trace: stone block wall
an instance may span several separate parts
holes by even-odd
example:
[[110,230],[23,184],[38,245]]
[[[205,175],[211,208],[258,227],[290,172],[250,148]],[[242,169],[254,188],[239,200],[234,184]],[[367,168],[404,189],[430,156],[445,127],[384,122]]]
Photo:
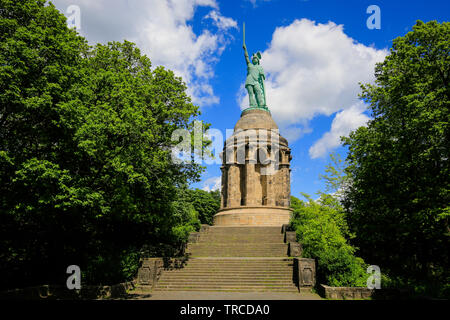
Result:
[[138,270],[136,282],[139,286],[148,287],[150,290],[154,286],[161,276],[162,272],[166,269],[166,270],[182,268],[187,261],[187,257],[182,257],[178,258],[144,258],[140,267]]
[[105,299],[118,298],[126,296],[128,291],[135,288],[134,282],[127,282],[109,286],[92,286],[94,285],[87,286],[83,285],[80,290],[69,290],[66,286],[56,285],[44,285],[20,289],[16,289],[0,292],[0,299],[17,300],[66,300]]
[[375,290],[363,287],[332,287],[321,284],[320,286],[321,290],[321,295],[327,299],[349,300],[358,299],[367,299],[371,298],[374,294]]

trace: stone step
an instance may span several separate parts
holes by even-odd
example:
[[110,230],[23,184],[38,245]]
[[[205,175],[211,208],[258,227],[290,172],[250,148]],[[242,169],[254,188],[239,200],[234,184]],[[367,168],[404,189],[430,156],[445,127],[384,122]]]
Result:
[[293,292],[298,293],[298,289],[295,285],[289,286],[232,286],[226,286],[222,285],[222,286],[213,285],[209,286],[195,285],[167,285],[165,286],[158,286],[153,290],[158,291],[220,291],[243,292],[262,292],[266,291],[287,292]]
[[292,281],[293,277],[292,273],[278,274],[269,274],[262,276],[256,276],[249,274],[238,274],[234,275],[230,274],[227,276],[218,277],[213,275],[208,275],[197,273],[194,274],[189,273],[181,275],[169,275],[161,276],[160,280],[168,280],[175,281],[185,279],[190,279],[198,281],[206,280],[231,281],[237,280],[241,281],[266,280],[278,280],[283,281],[287,280]]
[[180,271],[165,271],[164,274],[189,274],[194,275],[203,274],[210,277],[213,276],[215,277],[232,275],[239,276],[243,276],[250,275],[254,277],[259,276],[268,276],[287,275],[292,276],[292,269],[281,269],[273,270],[249,269],[229,270],[225,270],[215,269],[208,272],[204,271],[204,269],[198,268],[191,269],[186,269],[182,272]]
[[162,287],[160,288],[155,288],[154,291],[194,291],[217,292],[283,292],[298,293],[298,289],[296,287],[292,288],[281,287],[277,288],[269,288],[253,287],[241,288],[243,287],[235,288],[216,288],[206,287],[208,288],[200,287]]
[[232,233],[227,233],[223,232],[225,233],[200,233],[200,236],[206,238],[213,238],[217,237],[226,238],[263,238],[265,237],[279,239],[284,239],[284,235],[283,234],[275,233],[236,233],[238,232]]
[[252,279],[248,277],[246,278],[217,278],[209,279],[205,277],[201,278],[202,277],[175,277],[177,278],[169,277],[162,277],[157,283],[177,283],[188,282],[208,284],[211,283],[226,283],[224,284],[233,283],[285,283],[289,284],[293,282],[292,277],[270,278],[254,278]]
[[173,274],[167,274],[161,277],[161,279],[169,279],[188,278],[186,277],[200,279],[200,278],[211,279],[270,279],[286,279],[286,278],[290,279],[294,278],[292,272],[270,273],[262,273],[256,276],[254,273],[230,273],[219,276],[215,274],[209,274],[198,272],[187,273],[177,275]]
[[275,226],[210,226],[205,233],[222,232],[230,233],[231,232],[243,232],[248,233],[273,232],[281,233],[281,227]]
[[260,266],[258,265],[267,266],[292,266],[294,262],[291,261],[263,260],[255,260],[254,262],[250,260],[226,260],[212,261],[208,261],[211,259],[206,259],[202,261],[202,259],[190,259],[185,267],[189,266],[198,265],[220,265],[235,266],[233,265],[242,266]]
[[215,256],[222,257],[267,257],[276,256],[280,257],[283,255],[281,254],[235,254],[224,254],[214,253],[208,252],[210,253],[204,253],[192,254],[191,257],[199,258],[202,257],[211,257]]
[[[247,266],[221,265],[223,266],[217,265],[192,265],[190,266],[185,266],[182,270],[198,269],[201,270],[209,269],[215,272],[220,270],[225,271],[250,270],[261,271],[268,270],[266,271],[284,270],[288,270],[292,269],[292,266],[286,265],[275,265],[269,266],[259,265]],[[164,272],[173,272],[172,269],[168,269]],[[174,269],[177,270],[179,269]]]
[[161,282],[157,284],[156,288],[169,287],[198,287],[209,288],[207,287],[214,288],[237,288],[254,287],[277,288],[296,288],[293,282],[285,283],[262,283],[264,282],[256,283],[245,283],[239,282],[231,283],[217,283],[213,282],[207,283],[200,283],[196,282],[186,283],[175,283],[173,282],[169,283],[165,283]]
[[230,246],[211,244],[200,245],[196,244],[192,244],[187,247],[186,250],[189,249],[201,249],[222,250],[231,250],[252,251],[269,251],[275,249],[275,250],[282,249],[286,249],[289,247],[286,245],[278,245],[269,246],[272,244],[267,244],[268,247],[260,246],[254,246],[243,244],[240,245],[242,246],[234,246],[228,245]]
[[[224,271],[228,270],[232,271],[237,270],[269,270],[267,271],[274,270],[283,270],[292,269],[293,265],[270,265],[264,266],[263,264],[257,265],[242,266],[236,265],[209,265],[196,264],[192,265],[186,266],[182,269],[188,270],[186,269],[205,269],[224,270]],[[169,272],[170,272],[174,269],[166,269],[168,273]]]
[[195,243],[189,243],[186,249],[189,259],[183,268],[178,269],[164,270],[153,291],[217,291],[240,292],[261,292],[265,291],[282,292],[299,292],[293,281],[293,260],[287,257],[288,245],[284,242],[284,238],[280,227],[209,227],[206,232],[201,232],[199,237]]
[[[259,250],[231,249],[222,249],[222,250],[215,248],[207,249],[209,248],[192,248],[186,251],[186,253],[190,253],[193,255],[200,253],[204,254],[210,252],[214,254],[210,257],[220,257],[220,254],[224,254],[223,257],[229,257],[229,254],[239,254],[239,257],[245,258],[246,257],[250,258],[251,257],[258,257],[254,255],[259,253],[265,254],[264,257],[279,257],[279,258],[287,256],[287,252],[288,252],[287,248],[283,248],[269,249],[265,250],[263,249]],[[248,257],[244,255],[248,253]],[[208,256],[202,255],[206,258]]]
[[[235,248],[218,248],[214,247],[208,248],[198,248],[194,247],[193,249],[192,247],[187,249],[186,248],[186,252],[191,253],[203,252],[201,253],[209,252],[213,252],[218,254],[223,253],[277,253],[281,253],[282,257],[287,255],[287,247],[283,248],[284,247],[276,248],[265,249],[257,248],[259,249]],[[252,255],[248,257],[252,257],[254,255]]]
[[184,268],[188,268],[192,266],[203,267],[203,266],[210,267],[221,267],[228,268],[237,267],[244,268],[261,267],[267,269],[267,268],[276,267],[292,267],[294,263],[266,263],[268,264],[261,263],[243,264],[233,263],[229,263],[225,262],[223,263],[189,263],[184,266]]
[[254,267],[262,267],[266,268],[275,267],[292,267],[294,263],[269,263],[271,262],[266,263],[262,262],[254,263],[238,263],[226,262],[220,263],[206,262],[204,263],[198,262],[194,263],[189,263],[184,266],[184,268],[187,268],[195,266],[206,267],[224,267],[228,268],[235,267],[249,268]]
[[238,264],[228,263],[219,264],[207,263],[195,263],[191,264],[188,264],[184,266],[184,270],[193,267],[198,268],[202,268],[207,267],[205,268],[224,269],[237,269],[235,268],[242,269],[254,269],[252,268],[258,269],[269,270],[273,268],[281,269],[284,268],[292,268],[293,264],[294,263],[286,264],[263,264],[263,263],[242,265]]
[[207,247],[228,248],[276,248],[281,247],[285,248],[289,245],[287,243],[279,242],[264,242],[258,243],[260,242],[254,243],[238,243],[230,242],[232,243],[217,242],[212,244],[209,242],[197,242],[193,243],[189,243],[187,247]]
[[187,260],[188,263],[205,262],[213,262],[222,263],[229,262],[242,264],[253,263],[257,263],[261,262],[266,263],[271,263],[280,262],[284,263],[288,262],[292,263],[293,262],[293,258],[285,257],[281,258],[277,257],[271,258],[272,257],[264,258],[244,258],[246,257],[240,258],[228,258],[224,257],[222,258],[220,257],[210,258],[204,257],[206,258],[194,258]]
[[[197,245],[190,245],[185,249],[188,250],[205,250],[209,249],[211,251],[251,251],[249,252],[257,251],[261,251],[266,252],[264,251],[281,250],[287,250],[289,246],[285,245],[273,246],[265,248],[261,246],[262,247],[253,247],[251,246],[247,247],[244,243],[240,246],[234,246],[236,247],[228,246],[222,246],[216,245],[210,244],[212,245],[201,245],[203,246]],[[270,245],[269,243],[268,246]]]
[[[191,247],[186,249],[186,253],[194,253],[203,252],[201,253],[211,252],[215,253],[214,257],[222,253],[276,253],[281,254],[281,256],[287,256],[287,252],[288,248],[286,247],[275,248],[265,249],[257,248],[259,249],[236,248],[218,248],[216,247],[206,248]],[[248,256],[249,258],[254,256],[253,254]],[[281,257],[278,254],[273,257]],[[245,257],[244,255],[240,257]]]
[[197,251],[210,251],[219,253],[222,252],[283,252],[283,255],[286,255],[288,247],[287,246],[283,246],[270,248],[247,248],[243,247],[239,248],[239,247],[234,248],[226,247],[219,247],[211,245],[210,247],[203,247],[193,246],[186,248],[186,251],[190,252]]
[[287,255],[288,246],[282,245],[284,246],[275,246],[266,248],[260,247],[246,247],[243,245],[240,247],[233,247],[221,246],[211,245],[209,246],[190,246],[186,248],[186,252],[196,253],[197,252],[214,252],[218,254],[222,253],[234,253],[232,252],[241,253],[245,253],[247,252],[252,253],[256,252],[261,253],[280,253],[283,255]]
[[213,257],[217,256],[218,257],[247,257],[245,258],[252,257],[258,258],[273,257],[281,257],[285,255],[284,253],[280,252],[263,252],[259,253],[257,252],[243,253],[229,252],[225,253],[211,252],[197,252],[193,253],[189,253],[192,258]]
[[198,241],[194,243],[212,243],[223,244],[227,243],[234,244],[239,243],[239,244],[243,243],[245,244],[272,243],[284,243],[284,238],[266,237],[245,237],[239,238],[241,237],[207,237],[209,238],[204,237],[200,237]]
[[[250,274],[230,274],[228,275],[214,275],[214,279],[238,279],[242,280],[249,279],[247,280],[260,279],[292,279],[293,275],[289,273],[281,274],[261,274],[257,276]],[[165,280],[170,279],[183,279],[187,278],[198,279],[211,279],[211,275],[206,274],[202,273],[185,273],[181,274],[165,274],[160,278]]]
[[221,232],[219,233],[200,233],[200,237],[212,237],[210,238],[216,237],[231,238],[235,237],[240,238],[260,238],[269,237],[278,239],[282,238],[284,241],[284,235],[277,232],[275,233],[255,233],[250,232],[246,233],[242,232]]
[[275,277],[279,276],[286,277],[292,277],[292,269],[268,270],[245,269],[235,270],[214,270],[207,272],[200,268],[194,269],[188,269],[177,271],[167,271],[163,273],[164,277],[167,276],[175,277],[182,276],[194,276],[201,277],[199,276],[210,277],[215,277],[226,278],[235,276],[236,277],[254,277],[252,278],[261,277]]
[[278,233],[279,232],[273,233],[269,233],[257,232],[259,233],[251,232],[217,232],[211,232],[209,233],[200,233],[201,238],[202,237],[222,237],[226,238],[239,237],[246,238],[246,237],[250,238],[255,237],[257,238],[264,237],[283,238],[284,240],[284,234]]

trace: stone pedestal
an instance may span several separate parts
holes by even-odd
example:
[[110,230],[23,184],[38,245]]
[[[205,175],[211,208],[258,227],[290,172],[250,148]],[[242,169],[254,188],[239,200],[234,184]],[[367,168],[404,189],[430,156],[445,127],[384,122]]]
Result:
[[252,109],[242,111],[241,117],[235,126],[233,135],[226,140],[222,157],[222,175],[221,208],[214,218],[214,225],[221,226],[279,226],[289,223],[291,214],[290,205],[290,165],[291,155],[287,140],[279,134],[277,125],[273,120],[268,110]]

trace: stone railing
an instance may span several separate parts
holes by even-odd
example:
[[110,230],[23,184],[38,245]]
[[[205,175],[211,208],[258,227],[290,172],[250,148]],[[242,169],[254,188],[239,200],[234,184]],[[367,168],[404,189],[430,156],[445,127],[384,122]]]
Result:
[[[159,279],[163,271],[163,270],[167,270],[181,268],[183,267],[187,260],[187,256],[185,254],[184,256],[175,258],[164,258],[160,257],[146,258],[141,259],[141,265],[138,270],[136,281],[137,285],[148,289],[152,289],[155,285]],[[196,243],[200,239],[200,235],[208,232],[210,225],[202,224],[199,232],[191,232],[188,238],[188,242],[185,246],[190,243]]]
[[288,244],[288,255],[291,257],[301,257],[303,249],[302,250],[302,245],[296,241],[296,232],[294,231],[286,231],[287,228],[286,225],[283,225],[282,230],[283,233],[284,231],[284,242]]
[[289,225],[286,224],[282,226],[281,231],[284,235],[284,242],[288,244],[288,255],[294,258],[294,281],[297,285],[300,291],[308,290],[309,291],[315,286],[316,282],[316,264],[315,259],[301,258],[303,250],[301,243],[297,242],[296,231],[289,231]]

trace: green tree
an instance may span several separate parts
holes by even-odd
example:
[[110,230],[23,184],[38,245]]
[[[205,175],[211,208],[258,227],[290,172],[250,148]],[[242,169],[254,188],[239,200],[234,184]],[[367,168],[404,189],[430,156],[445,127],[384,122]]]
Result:
[[218,211],[220,207],[220,195],[219,191],[210,191],[210,192],[198,189],[190,190],[190,200],[193,205],[195,209],[199,214],[199,218],[202,224],[206,224],[213,225],[213,217]]
[[178,189],[177,196],[177,200],[173,201],[175,216],[178,220],[173,228],[174,236],[181,242],[185,242],[188,238],[190,232],[199,231],[201,224],[199,217],[199,213],[196,208],[192,201],[192,190],[188,189],[187,186],[182,186],[184,187]]
[[351,133],[344,141],[349,148],[347,172],[352,183],[344,195],[350,229],[357,236],[352,242],[360,248],[361,255],[371,263],[380,265],[383,271],[412,281],[425,282],[436,282],[441,288],[450,282],[449,273],[449,246],[450,184],[449,159],[450,143],[449,139],[450,71],[450,23],[424,22],[418,21],[411,32],[394,40],[390,53],[382,63],[377,64],[375,71],[375,84],[362,85],[362,99],[370,104],[373,118],[366,127],[362,127]]
[[348,165],[348,163],[342,159],[340,155],[336,153],[332,153],[329,155],[330,159],[330,163],[326,165],[325,173],[319,175],[319,178],[325,181],[326,186],[325,191],[331,193],[336,199],[341,199],[345,190],[348,186],[350,182],[348,176],[345,172],[345,170]]
[[179,187],[198,179],[202,169],[198,164],[178,164],[171,161],[170,151],[175,142],[171,141],[173,131],[180,128],[193,129],[192,120],[199,115],[198,107],[192,104],[182,80],[163,67],[151,68],[151,62],[131,42],[100,44],[90,49],[85,39],[66,27],[66,18],[44,0],[1,0],[0,26],[0,233],[1,287],[39,284],[64,280],[66,267],[71,264],[80,264],[84,281],[96,283],[116,282],[131,278],[136,269],[139,249],[143,244],[177,241],[184,236],[175,229],[180,224],[192,224],[193,217],[180,216],[175,202]]
[[323,193],[318,200],[314,201],[308,195],[303,194],[307,201],[302,201],[295,197],[291,197],[291,207],[293,210],[293,216],[291,220],[291,226],[296,232],[298,241],[303,245],[303,257],[316,259],[317,263],[317,277],[318,283],[323,283],[332,286],[366,286],[368,275],[366,272],[366,266],[363,260],[355,256],[355,248],[350,245],[346,238],[348,231],[343,208],[335,197]]

